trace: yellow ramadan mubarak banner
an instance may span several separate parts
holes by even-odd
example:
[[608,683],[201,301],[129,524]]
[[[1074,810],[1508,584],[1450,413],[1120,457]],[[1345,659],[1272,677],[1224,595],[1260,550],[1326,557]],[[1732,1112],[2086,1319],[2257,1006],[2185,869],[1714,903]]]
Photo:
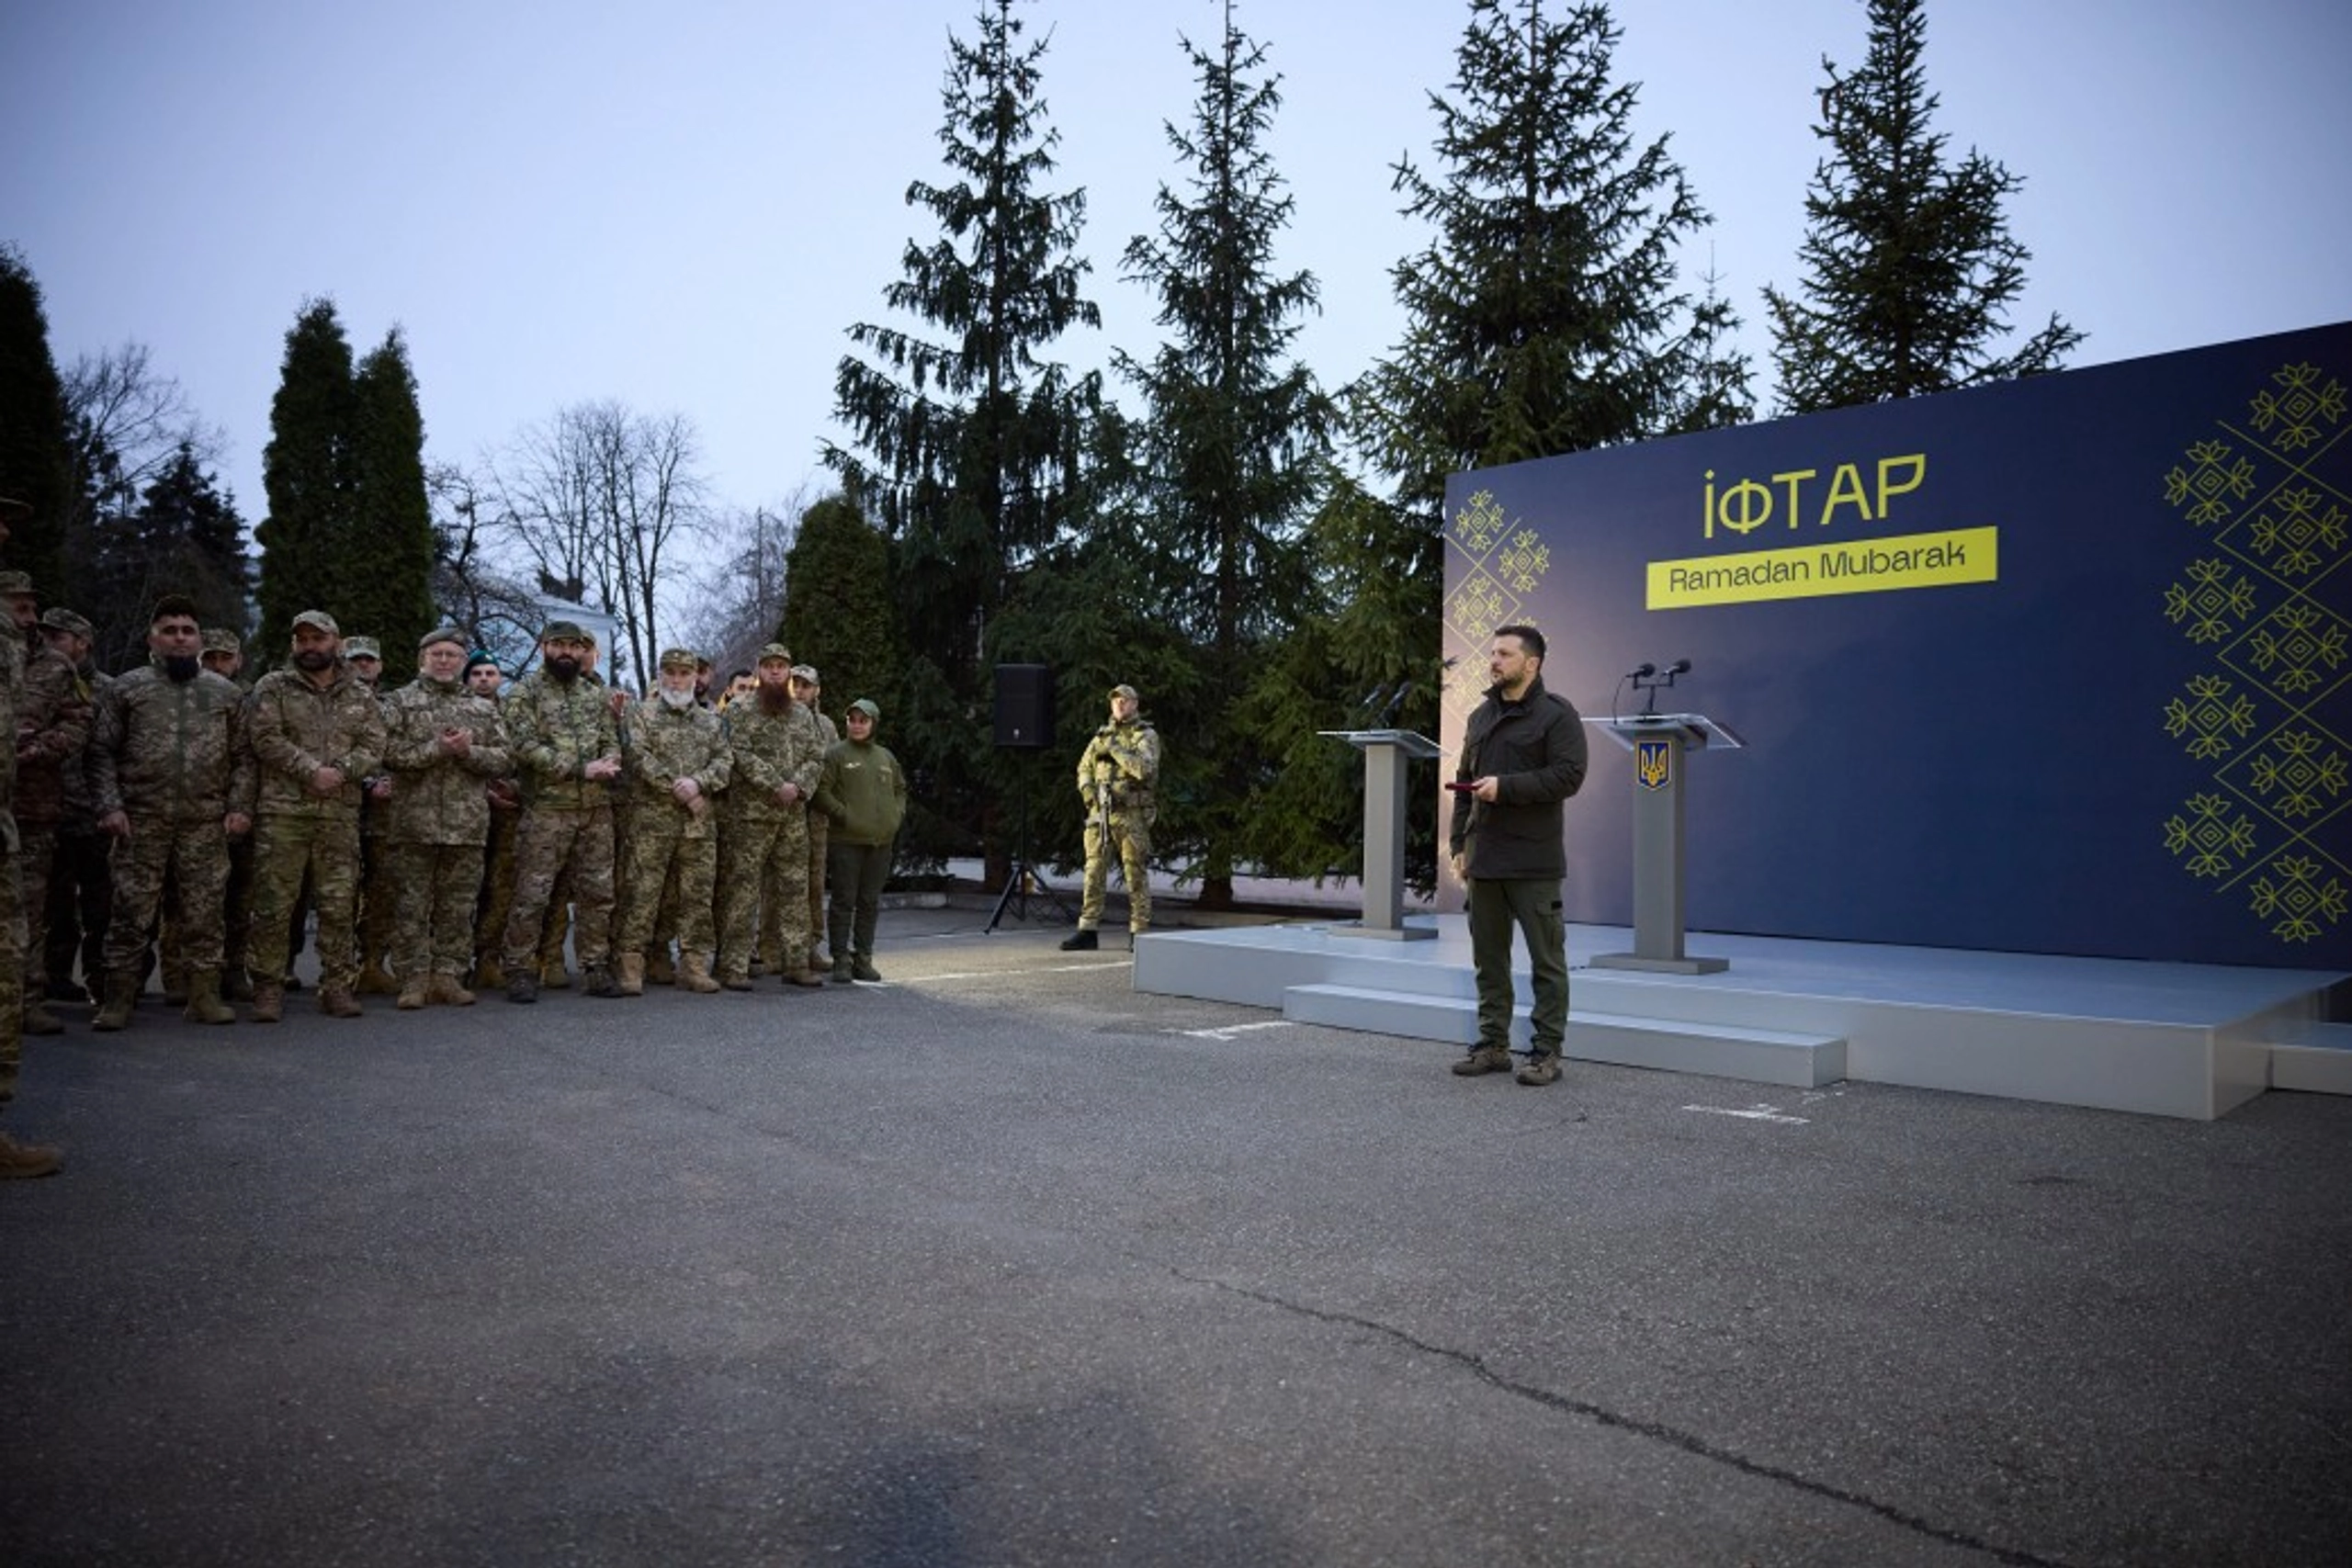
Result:
[[1997,581],[1998,528],[1987,526],[1948,532],[1764,551],[1735,557],[1703,557],[1648,563],[1646,605],[1653,610],[1940,587]]

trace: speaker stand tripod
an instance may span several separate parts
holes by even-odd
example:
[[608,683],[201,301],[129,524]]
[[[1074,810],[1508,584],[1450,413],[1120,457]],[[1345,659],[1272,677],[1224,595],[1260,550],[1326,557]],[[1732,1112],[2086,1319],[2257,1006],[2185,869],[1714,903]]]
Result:
[[1029,770],[1023,769],[1018,786],[1018,829],[1015,853],[1009,875],[983,934],[993,934],[1010,906],[1016,906],[1019,918],[1026,922],[1032,883],[1038,896],[1049,902],[1064,919],[1074,923],[1076,915],[1031,864],[1029,836]]

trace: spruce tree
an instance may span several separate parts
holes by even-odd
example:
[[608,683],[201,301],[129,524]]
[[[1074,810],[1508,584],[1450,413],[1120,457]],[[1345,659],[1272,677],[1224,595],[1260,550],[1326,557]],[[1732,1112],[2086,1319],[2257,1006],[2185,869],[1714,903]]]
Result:
[[[246,635],[249,629],[251,582],[242,522],[232,497],[220,491],[216,476],[204,468],[192,446],[184,444],[143,492],[137,509],[105,533],[105,547],[93,568],[103,615],[93,617],[101,668],[130,668],[144,659],[149,605],[164,592],[184,593],[197,604],[200,625]],[[256,670],[269,660],[250,659]]]
[[2007,310],[2022,296],[2030,253],[2008,231],[2002,202],[2022,184],[2001,164],[1973,150],[1955,164],[1946,161],[1947,139],[1929,125],[1940,101],[1925,87],[1925,0],[1868,0],[1870,40],[1862,65],[1843,78],[1825,58],[1824,119],[1815,132],[1831,145],[1807,192],[1803,282],[1794,295],[1766,289],[1781,406],[1792,413],[1921,395],[2057,369],[2084,335],[2052,314],[2045,325],[2005,353],[1998,347],[2010,334]]
[[[937,220],[937,240],[906,246],[903,278],[885,290],[890,308],[927,323],[936,333],[863,322],[848,333],[859,354],[843,357],[836,379],[836,414],[856,444],[825,452],[847,489],[894,543],[894,580],[910,661],[906,723],[894,731],[901,757],[947,801],[976,801],[982,792],[989,694],[990,627],[1020,572],[1087,517],[1085,446],[1100,392],[1097,376],[1077,378],[1042,355],[1071,327],[1099,325],[1099,310],[1080,294],[1087,265],[1072,254],[1085,213],[1083,191],[1046,192],[1057,141],[1039,93],[1045,40],[1024,45],[1011,0],[982,0],[976,41],[951,39],[941,136],[951,181],[912,183],[906,198]],[[967,846],[985,825],[967,815],[960,841]]]
[[53,598],[60,592],[63,569],[62,542],[74,499],[72,451],[61,378],[51,350],[41,290],[28,265],[13,247],[0,247],[0,495],[28,503],[31,514],[10,519],[11,535],[3,557],[11,568],[29,572],[38,590]]
[[1156,199],[1159,233],[1136,238],[1125,251],[1125,276],[1152,288],[1168,338],[1147,363],[1121,354],[1117,364],[1146,399],[1136,433],[1148,543],[1163,570],[1144,609],[1181,628],[1195,653],[1188,683],[1209,699],[1182,725],[1188,749],[1218,762],[1198,795],[1193,822],[1173,823],[1158,848],[1195,834],[1204,841],[1200,901],[1211,908],[1230,906],[1236,840],[1253,809],[1251,788],[1263,771],[1250,735],[1233,726],[1231,699],[1261,650],[1297,608],[1306,586],[1299,531],[1329,452],[1337,412],[1305,365],[1285,358],[1318,293],[1311,273],[1278,274],[1272,250],[1295,207],[1262,143],[1281,102],[1278,77],[1264,72],[1266,50],[1234,26],[1229,11],[1216,53],[1182,42],[1200,88],[1190,131],[1167,124],[1167,139],[1187,169],[1183,192],[1162,184]]
[[330,604],[345,629],[378,637],[383,653],[385,682],[404,682],[413,673],[418,641],[433,628],[436,616],[432,592],[435,539],[423,455],[424,428],[403,335],[395,328],[357,367],[354,386],[351,521],[355,533],[342,546],[333,565],[335,584]]
[[288,645],[292,617],[306,608],[323,608],[344,620],[334,603],[360,564],[342,559],[359,536],[354,503],[352,436],[358,422],[352,352],[332,300],[318,299],[305,302],[287,337],[279,386],[271,409],[271,438],[264,453],[264,480],[267,514],[254,531],[262,554],[259,590],[258,663],[276,663]]
[[1703,314],[1678,287],[1678,249],[1707,219],[1663,138],[1638,146],[1630,124],[1637,88],[1610,79],[1618,31],[1605,5],[1521,0],[1472,0],[1451,99],[1434,95],[1441,174],[1427,176],[1408,161],[1395,165],[1407,212],[1434,225],[1433,243],[1392,268],[1396,294],[1408,317],[1404,341],[1359,384],[1351,412],[1369,457],[1396,479],[1397,500],[1434,528],[1447,475],[1455,471],[1628,442],[1670,430],[1684,411],[1693,354],[1729,324],[1719,301]]

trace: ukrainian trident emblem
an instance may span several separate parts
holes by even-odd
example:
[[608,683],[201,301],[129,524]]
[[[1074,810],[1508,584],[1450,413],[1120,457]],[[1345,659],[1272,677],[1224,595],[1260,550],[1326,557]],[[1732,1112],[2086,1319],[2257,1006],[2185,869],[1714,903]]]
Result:
[[1665,789],[1671,781],[1672,743],[1664,739],[1645,739],[1636,742],[1634,763],[1636,778],[1640,787],[1651,790]]

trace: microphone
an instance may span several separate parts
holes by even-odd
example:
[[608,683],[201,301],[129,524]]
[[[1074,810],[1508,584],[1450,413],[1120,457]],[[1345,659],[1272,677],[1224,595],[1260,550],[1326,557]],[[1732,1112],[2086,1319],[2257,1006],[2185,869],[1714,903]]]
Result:
[[1628,679],[1642,679],[1653,676],[1657,673],[1656,666],[1652,663],[1645,661],[1629,673]]
[[1688,658],[1677,659],[1670,664],[1666,672],[1669,677],[1690,671],[1691,662]]

